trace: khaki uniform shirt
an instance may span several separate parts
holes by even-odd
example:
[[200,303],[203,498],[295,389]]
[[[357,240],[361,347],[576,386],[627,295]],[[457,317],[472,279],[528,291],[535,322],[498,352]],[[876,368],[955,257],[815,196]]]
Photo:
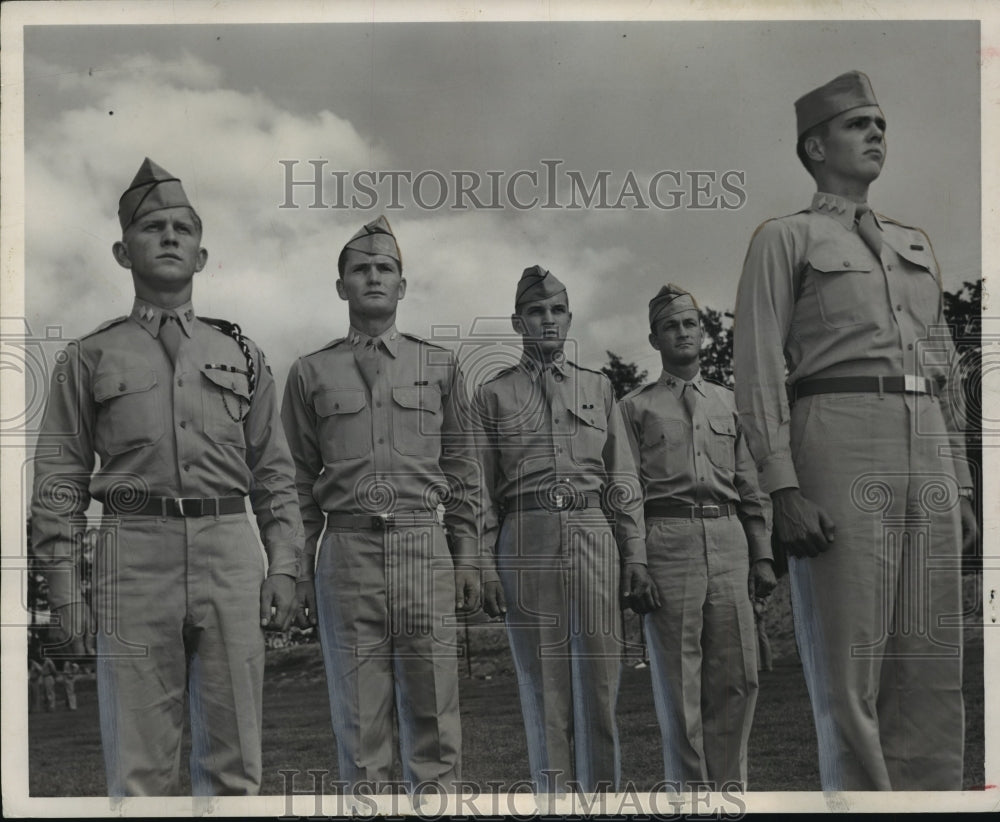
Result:
[[296,468],[296,483],[306,536],[305,573],[311,578],[317,542],[325,524],[325,513],[370,514],[435,510],[442,502],[454,560],[474,562],[478,549],[477,510],[481,483],[475,457],[474,426],[460,371],[450,351],[392,328],[376,339],[382,366],[370,391],[355,361],[354,346],[365,345],[371,338],[352,328],[348,337],[334,341],[318,351],[299,358],[290,369],[281,412]]
[[[256,371],[257,387],[248,411],[247,361],[235,339],[195,316],[190,303],[175,310],[186,339],[173,366],[158,338],[163,310],[137,299],[129,316],[110,321],[89,335],[70,343],[55,368],[37,448],[32,516],[33,551],[48,572],[51,606],[56,607],[74,600],[71,574],[50,571],[73,568],[72,522],[84,514],[92,498],[126,509],[140,496],[208,498],[249,495],[269,562],[268,573],[297,576],[301,552],[302,529],[294,492],[292,464],[278,418],[274,382],[260,349],[247,340]],[[95,474],[95,454],[101,459]]]
[[567,360],[540,371],[534,360],[525,356],[518,365],[506,369],[477,391],[477,412],[485,435],[480,456],[487,493],[483,540],[484,550],[492,555],[499,529],[498,507],[514,496],[545,497],[552,488],[579,493],[605,493],[608,510],[614,514],[616,537],[623,562],[646,563],[645,528],[642,512],[642,497],[634,462],[610,381],[602,373],[584,369]]
[[698,375],[690,382],[698,397],[693,419],[689,419],[681,398],[686,383],[664,371],[658,380],[632,392],[621,400],[620,407],[647,502],[675,505],[703,505],[734,504],[746,531],[761,538],[751,542],[752,559],[771,558],[767,534],[770,503],[759,487],[756,470],[738,423],[732,391]]
[[738,290],[734,326],[734,369],[736,373],[736,403],[751,452],[761,473],[761,485],[767,493],[798,485],[789,443],[790,412],[786,392],[786,365],[788,386],[808,378],[844,376],[885,376],[914,375],[930,378],[942,387],[941,405],[950,432],[959,486],[972,487],[960,427],[963,416],[961,389],[950,370],[956,355],[944,315],[938,265],[925,232],[875,215],[884,241],[880,260],[861,238],[854,227],[855,203],[827,193],[815,193],[810,209],[763,223],[751,240]]

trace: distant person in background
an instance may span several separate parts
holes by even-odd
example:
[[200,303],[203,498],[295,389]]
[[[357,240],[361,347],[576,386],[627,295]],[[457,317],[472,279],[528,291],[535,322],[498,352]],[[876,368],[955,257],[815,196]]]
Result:
[[976,543],[972,477],[965,459],[961,386],[952,368],[956,356],[944,318],[939,267],[926,233],[874,213],[868,203],[869,186],[880,176],[886,155],[886,121],[866,74],[852,70],[796,100],[798,155],[818,187],[809,209],[763,223],[752,236],[734,307],[736,406],[764,487],[774,502],[774,534],[788,554],[794,626],[813,708],[823,790],[959,790],[964,779],[960,552]]
[[67,708],[71,711],[77,711],[77,698],[75,688],[75,683],[79,673],[79,666],[76,662],[67,659],[63,662],[57,678],[57,682],[61,683],[64,689]]
[[52,712],[56,710],[56,678],[57,670],[54,661],[49,657],[45,657],[41,664],[40,674],[44,699],[44,707],[47,712]]
[[36,658],[30,658],[28,666],[29,674],[29,711],[34,712],[42,711],[43,707],[44,699],[42,677],[42,665]]

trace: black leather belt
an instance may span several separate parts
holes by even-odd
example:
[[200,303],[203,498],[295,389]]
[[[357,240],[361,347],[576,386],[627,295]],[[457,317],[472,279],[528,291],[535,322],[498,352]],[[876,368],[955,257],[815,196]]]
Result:
[[521,511],[536,511],[540,510],[555,512],[601,507],[601,495],[596,493],[568,493],[543,492],[536,494],[525,494],[508,498],[503,503],[504,513],[511,513]]
[[912,375],[882,377],[838,377],[807,379],[787,387],[789,402],[793,403],[798,398],[817,394],[834,393],[906,393],[929,394],[935,397],[939,393],[937,383],[929,379]]
[[104,514],[117,516],[138,516],[181,517],[188,518],[243,513],[246,509],[244,496],[217,498],[185,498],[151,497],[136,509],[127,505],[104,502]]
[[644,504],[644,518],[664,517],[669,518],[717,518],[736,514],[736,505],[732,503],[726,503],[715,505],[675,505],[653,502]]
[[439,523],[437,515],[429,511],[407,511],[405,512],[391,512],[380,514],[349,514],[332,512],[326,514],[326,522],[329,527],[342,528],[354,530],[369,530],[382,531],[395,527]]

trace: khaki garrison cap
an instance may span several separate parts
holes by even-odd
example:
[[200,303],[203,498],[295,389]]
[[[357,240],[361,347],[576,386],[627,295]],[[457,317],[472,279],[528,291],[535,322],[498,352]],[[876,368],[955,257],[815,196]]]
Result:
[[524,303],[548,298],[567,291],[565,285],[554,275],[540,266],[536,265],[524,270],[517,286],[515,302],[515,312]]
[[651,329],[655,329],[656,324],[659,320],[687,310],[698,310],[698,305],[690,293],[673,284],[669,284],[662,287],[656,295],[649,301],[649,323]]
[[184,191],[180,180],[146,157],[129,187],[121,196],[119,201],[118,216],[123,231],[138,219],[148,213],[165,208],[187,206],[198,217]]
[[797,127],[797,136],[801,137],[808,130],[848,110],[866,106],[878,106],[869,78],[863,72],[851,71],[841,75],[800,97],[795,103]]
[[387,219],[381,214],[377,219],[367,224],[354,234],[345,246],[344,251],[349,249],[356,250],[373,255],[383,255],[391,257],[397,261],[402,269],[401,251]]

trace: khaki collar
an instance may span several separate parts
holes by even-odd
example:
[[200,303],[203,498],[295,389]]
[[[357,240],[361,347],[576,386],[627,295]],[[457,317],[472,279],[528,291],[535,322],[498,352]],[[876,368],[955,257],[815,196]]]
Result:
[[[858,204],[852,201],[830,193],[817,191],[813,196],[811,210],[830,217],[836,220],[847,230],[853,230]],[[876,213],[872,209],[872,214],[877,224],[881,227]]]
[[131,319],[146,330],[152,337],[157,338],[165,316],[176,316],[181,327],[186,335],[191,338],[195,316],[191,300],[175,309],[165,309],[152,303],[136,297],[130,314]]
[[370,337],[352,326],[350,327],[347,339],[352,346],[356,346],[368,343],[368,341],[373,340],[376,347],[384,347],[393,358],[397,358],[400,334],[394,325],[377,337]]
[[[657,382],[665,386],[678,400],[682,395],[686,381],[680,378],[675,376],[664,370],[661,374]],[[703,377],[699,371],[689,383],[702,395],[706,396]]]

